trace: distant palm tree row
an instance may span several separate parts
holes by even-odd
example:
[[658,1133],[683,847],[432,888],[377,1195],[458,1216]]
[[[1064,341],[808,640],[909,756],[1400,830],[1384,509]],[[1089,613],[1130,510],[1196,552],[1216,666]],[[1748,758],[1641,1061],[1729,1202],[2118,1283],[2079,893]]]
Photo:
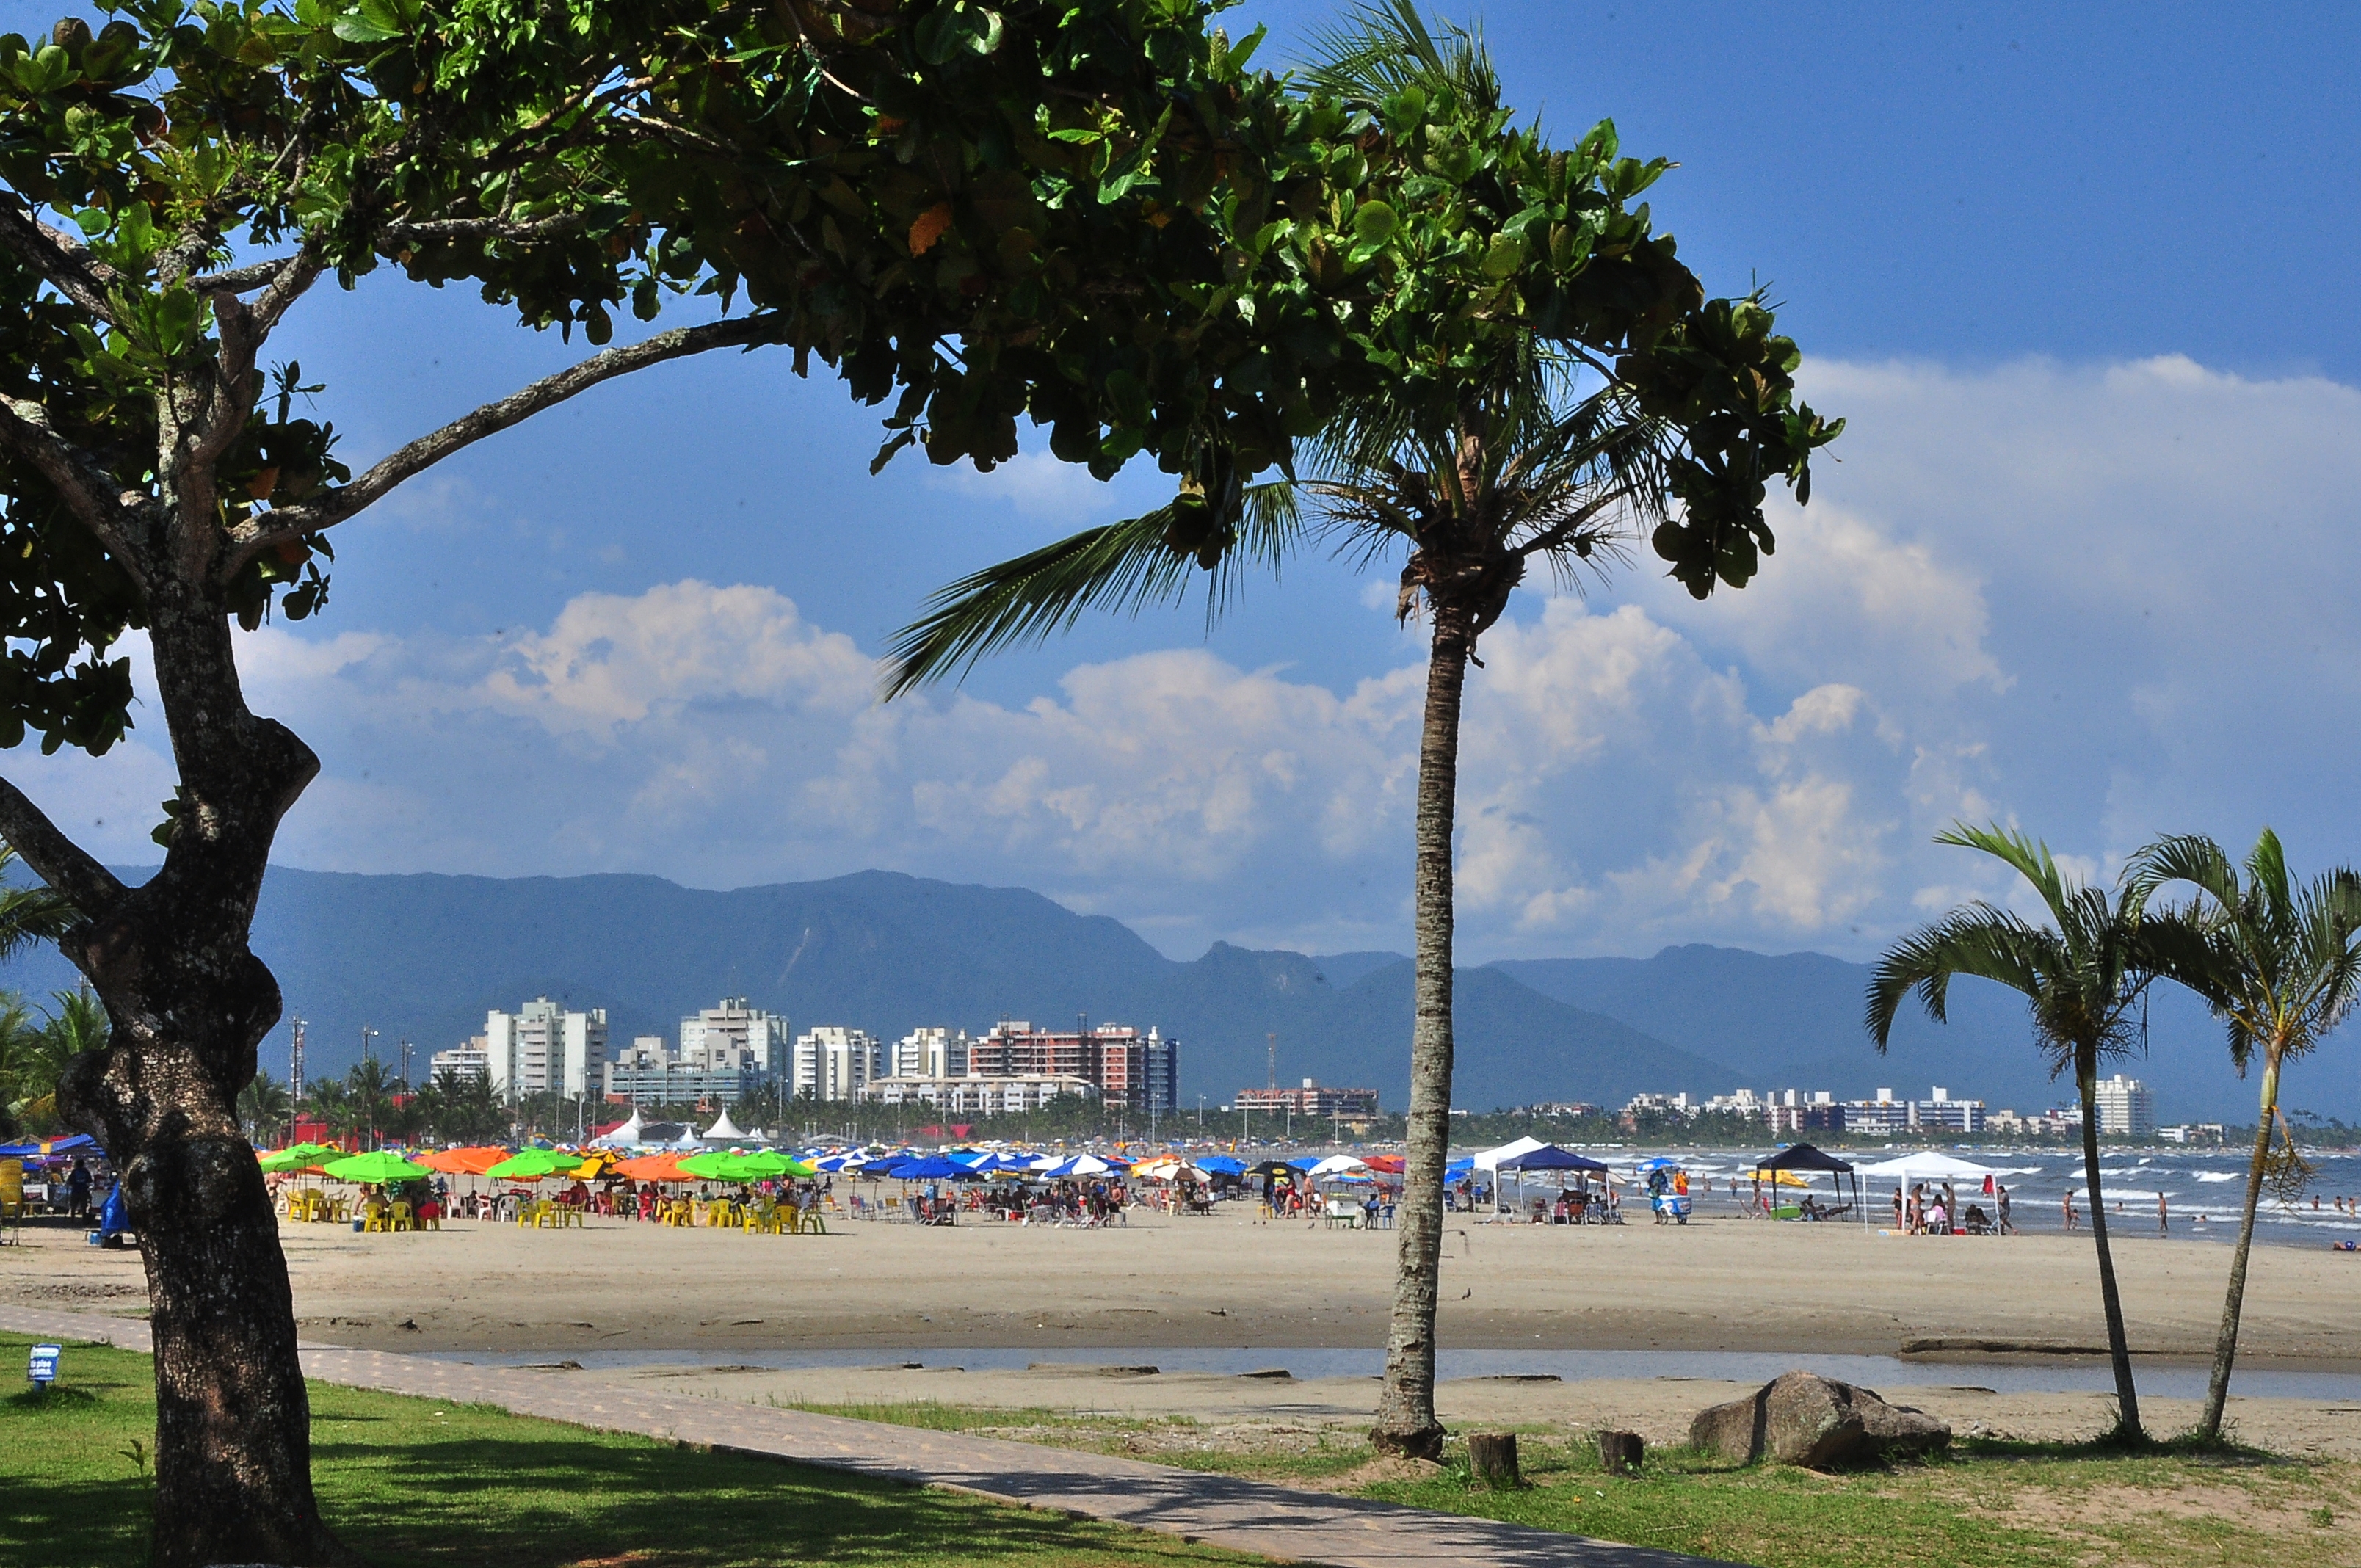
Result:
[[[2343,866],[2301,883],[2290,874],[2281,840],[2267,828],[2241,866],[2213,839],[2191,834],[2154,841],[2126,862],[2112,894],[2062,872],[2046,846],[2017,831],[1957,825],[1935,841],[1984,851],[2018,872],[2045,905],[2050,924],[2041,927],[1982,900],[1969,903],[1897,943],[1880,961],[1869,989],[1866,1025],[1883,1052],[1899,1008],[1914,990],[1932,1018],[1944,1020],[1949,981],[1958,974],[1994,981],[2026,996],[2036,1043],[2056,1076],[2071,1069],[2080,1092],[2089,1209],[2119,1406],[2118,1435],[2144,1442],[2103,1202],[2095,1092],[2099,1061],[2128,1052],[2137,1036],[2132,1012],[2159,979],[2189,988],[2224,1023],[2230,1058],[2242,1076],[2260,1059],[2260,1107],[2200,1436],[2218,1440],[2237,1342],[2254,1228],[2264,1186],[2276,1181],[2290,1197],[2307,1173],[2279,1108],[2282,1070],[2334,1029],[2361,999],[2361,875]],[[2186,902],[2162,905],[2158,895],[2174,887],[2189,890]]]
[[263,1143],[280,1137],[297,1117],[324,1124],[334,1136],[357,1138],[364,1147],[426,1143],[472,1145],[508,1137],[515,1115],[482,1075],[445,1069],[414,1091],[387,1072],[382,1062],[367,1059],[354,1065],[341,1080],[324,1077],[311,1081],[299,1108],[286,1085],[259,1071],[238,1097],[238,1116],[249,1135]]

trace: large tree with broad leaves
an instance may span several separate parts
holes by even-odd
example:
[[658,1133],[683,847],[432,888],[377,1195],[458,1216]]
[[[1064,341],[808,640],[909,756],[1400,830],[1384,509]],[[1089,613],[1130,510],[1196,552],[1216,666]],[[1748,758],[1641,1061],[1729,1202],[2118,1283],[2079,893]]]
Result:
[[[158,830],[163,867],[126,886],[10,784],[0,780],[0,834],[80,916],[60,941],[103,1002],[112,1033],[60,1086],[61,1113],[103,1138],[120,1165],[148,1277],[158,1387],[156,1562],[344,1561],[311,1492],[306,1410],[283,1256],[236,1105],[281,998],[247,939],[275,830],[319,767],[302,740],[245,701],[234,630],[323,609],[335,530],[435,464],[598,385],[702,353],[778,345],[885,410],[886,446],[987,467],[1016,454],[1020,419],[1048,426],[1053,451],[1104,476],[1139,457],[1174,476],[1174,555],[1217,569],[1239,542],[1245,488],[1344,400],[1382,387],[1448,403],[1452,363],[1488,332],[1513,327],[1583,346],[1683,433],[1682,515],[1658,540],[1694,590],[1752,571],[1764,482],[1800,472],[1816,430],[1787,400],[1784,343],[1712,311],[1635,196],[1655,172],[1598,139],[1553,154],[1405,88],[1366,102],[1256,72],[1197,0],[127,0],[35,39],[0,38],[0,744],[107,751],[131,724],[126,633],[146,635],[177,780]],[[297,394],[367,400],[370,388],[313,389],[268,356],[273,333],[320,288],[388,270],[422,285],[464,282],[518,323],[587,341],[576,363],[352,466],[330,421],[298,412]]]

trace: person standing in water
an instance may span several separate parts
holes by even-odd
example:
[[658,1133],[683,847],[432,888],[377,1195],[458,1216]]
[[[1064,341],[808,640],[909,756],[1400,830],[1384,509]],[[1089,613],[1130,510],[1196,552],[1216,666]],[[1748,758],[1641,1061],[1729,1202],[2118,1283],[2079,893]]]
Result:
[[2158,1233],[2160,1237],[2169,1235],[2169,1213],[2166,1194],[2160,1190],[2158,1195]]
[[2077,1214],[2072,1201],[2072,1194],[2070,1189],[2061,1197],[2064,1227],[2069,1233],[2078,1229]]

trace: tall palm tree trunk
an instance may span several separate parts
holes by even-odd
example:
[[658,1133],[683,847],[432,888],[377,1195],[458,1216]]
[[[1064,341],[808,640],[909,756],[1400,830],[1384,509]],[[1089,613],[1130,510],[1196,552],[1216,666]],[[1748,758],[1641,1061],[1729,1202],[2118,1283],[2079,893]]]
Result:
[[2082,1115],[2082,1136],[2087,1190],[2101,1285],[2103,1313],[2119,1404],[2118,1436],[2137,1440],[2145,1436],[2140,1418],[2127,1339],[2107,1229],[2102,1183],[2095,1096],[2095,1061],[2078,1063],[2078,1077]]
[[2201,1437],[2210,1441],[2219,1438],[2240,1328],[2244,1290],[2278,1099],[2280,1062],[2276,1051],[2267,1047],[2260,1094],[2260,1113],[2246,1190],[2240,1230],[2234,1252],[2205,1407],[2198,1428]]
[[1387,1365],[1371,1442],[1381,1452],[1434,1460],[1440,1456],[1444,1432],[1434,1414],[1435,1334],[1454,1058],[1453,1012],[1454,877],[1453,860],[1457,751],[1464,679],[1472,640],[1466,613],[1437,605],[1422,734],[1415,867],[1416,981],[1405,1179]]

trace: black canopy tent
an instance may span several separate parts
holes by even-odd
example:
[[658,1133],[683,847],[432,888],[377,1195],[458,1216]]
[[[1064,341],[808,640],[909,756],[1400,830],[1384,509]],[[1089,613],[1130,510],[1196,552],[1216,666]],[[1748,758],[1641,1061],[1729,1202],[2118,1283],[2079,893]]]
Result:
[[1844,1197],[1843,1178],[1850,1177],[1851,1184],[1851,1208],[1858,1212],[1865,1212],[1861,1209],[1858,1177],[1852,1165],[1807,1143],[1798,1143],[1781,1149],[1757,1162],[1754,1168],[1758,1180],[1765,1174],[1784,1171],[1831,1173],[1834,1194],[1841,1202]]

